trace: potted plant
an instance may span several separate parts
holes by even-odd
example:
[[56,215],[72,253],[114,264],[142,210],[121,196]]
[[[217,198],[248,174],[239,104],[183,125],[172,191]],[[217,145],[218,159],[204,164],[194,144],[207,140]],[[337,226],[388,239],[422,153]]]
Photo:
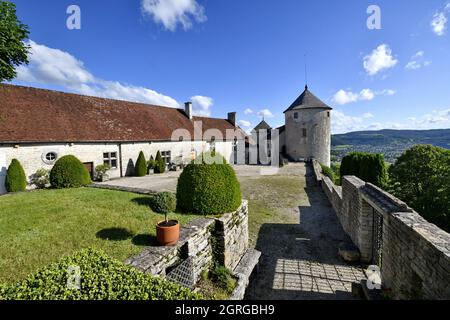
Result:
[[180,228],[178,220],[168,220],[168,214],[176,210],[176,199],[175,195],[169,192],[163,192],[155,195],[152,202],[152,210],[158,213],[161,213],[165,215],[165,220],[158,222],[156,226],[157,238],[158,243],[163,246],[170,246],[174,245],[178,242],[179,238]]
[[148,169],[148,174],[154,174],[155,165],[155,161],[152,155],[147,163]]
[[101,181],[99,182],[104,182],[109,180],[109,176],[106,172],[112,168],[107,164],[103,164],[95,167],[96,176],[96,180]]

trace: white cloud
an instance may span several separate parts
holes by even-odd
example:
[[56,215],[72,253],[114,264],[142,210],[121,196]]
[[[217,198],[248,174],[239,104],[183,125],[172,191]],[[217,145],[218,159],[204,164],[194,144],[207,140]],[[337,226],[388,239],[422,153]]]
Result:
[[245,128],[250,128],[252,126],[251,122],[244,120],[240,120],[239,119],[238,124],[241,126]]
[[359,117],[349,116],[338,110],[333,110],[331,114],[331,118],[332,130],[333,134],[345,133],[348,132],[361,130],[363,127],[363,117]]
[[205,22],[207,18],[204,12],[204,7],[199,4],[196,0],[142,0],[141,5],[142,11],[145,15],[149,15],[153,20],[156,23],[162,24],[166,30],[175,31],[179,23],[185,31],[192,27],[194,21],[200,23]]
[[362,115],[364,116],[361,116],[365,119],[369,119],[374,117],[374,115],[372,113],[368,112]]
[[398,62],[393,55],[390,47],[386,44],[382,44],[372,51],[371,55],[367,55],[362,59],[364,60],[363,65],[368,74],[372,76],[386,69],[394,67]]
[[347,91],[342,89],[335,94],[333,98],[333,102],[339,105],[343,105],[360,101],[371,101],[377,96],[383,95],[390,96],[394,95],[395,91],[391,89],[387,89],[380,91],[376,92],[370,89],[362,89],[359,93],[355,93],[351,91]]
[[271,118],[275,117],[274,116],[272,112],[268,109],[263,109],[261,110],[257,113],[258,117]]
[[247,115],[254,113],[253,112],[253,110],[249,108],[248,108],[244,110],[244,114]]
[[431,63],[431,61],[427,60],[425,60],[425,56],[424,51],[420,51],[418,52],[412,56],[410,60],[405,67],[406,69],[411,70],[415,70],[419,69],[423,67],[429,66]]
[[211,115],[211,107],[213,106],[214,102],[212,98],[198,95],[196,96],[191,97],[191,100],[193,104],[193,111],[194,115],[201,116],[210,117]]
[[435,13],[432,20],[430,24],[433,32],[437,35],[439,36],[443,36],[446,32],[447,28],[447,24],[448,20],[446,14],[447,16],[449,9],[448,11],[449,3],[443,11]]
[[129,85],[114,81],[104,80],[96,77],[86,69],[82,61],[77,59],[69,53],[30,41],[31,50],[29,56],[30,65],[23,65],[18,68],[16,80],[25,82],[60,86],[75,92],[83,94],[115,99],[147,103],[172,107],[179,107],[179,103],[175,99],[144,87]]

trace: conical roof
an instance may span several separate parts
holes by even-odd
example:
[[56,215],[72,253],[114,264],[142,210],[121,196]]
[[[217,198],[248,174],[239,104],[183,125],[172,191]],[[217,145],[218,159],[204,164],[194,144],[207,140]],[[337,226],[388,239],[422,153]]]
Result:
[[318,108],[331,110],[333,109],[318,98],[310,91],[309,92],[308,86],[305,86],[305,90],[304,91],[292,104],[284,113],[285,113],[292,110],[305,109],[309,109]]
[[269,124],[266,124],[268,123],[264,121],[266,120],[262,120],[253,130],[255,131],[262,130],[268,130],[272,129]]

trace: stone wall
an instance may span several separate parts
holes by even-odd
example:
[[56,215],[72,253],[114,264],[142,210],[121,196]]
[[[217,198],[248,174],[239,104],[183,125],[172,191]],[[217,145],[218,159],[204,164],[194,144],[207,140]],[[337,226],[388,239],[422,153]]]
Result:
[[[391,290],[392,298],[397,299],[450,299],[450,234],[428,222],[404,203],[390,194],[371,184],[350,176],[342,178],[342,188],[333,185],[329,179],[321,174],[320,166],[317,161],[313,161],[314,171],[317,183],[319,183],[333,206],[342,225],[360,251],[362,260],[368,263],[380,265],[383,288]],[[374,241],[373,223],[374,215],[382,216],[381,263],[375,260],[373,247]]]
[[[141,253],[125,261],[140,270],[164,277],[169,272],[188,259],[190,259],[190,265],[189,267],[194,284],[198,281],[202,271],[207,270],[213,265],[214,259],[232,271],[237,270],[241,270],[238,267],[243,257],[247,254],[248,248],[248,203],[245,199],[240,208],[234,212],[225,214],[219,218],[200,218],[193,221],[187,225],[181,227],[180,234],[180,239],[176,246],[170,247],[148,247]],[[249,279],[242,279],[242,272],[238,273],[237,277],[247,285]],[[260,258],[258,254],[256,261]]]

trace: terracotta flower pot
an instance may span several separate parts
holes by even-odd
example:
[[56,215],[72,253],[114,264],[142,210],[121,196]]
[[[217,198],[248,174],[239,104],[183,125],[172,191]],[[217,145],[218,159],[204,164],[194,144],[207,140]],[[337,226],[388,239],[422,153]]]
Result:
[[160,245],[165,246],[171,246],[175,245],[178,241],[179,240],[180,226],[178,221],[174,220],[170,220],[166,223],[165,221],[158,222],[156,226],[157,236],[157,240]]

